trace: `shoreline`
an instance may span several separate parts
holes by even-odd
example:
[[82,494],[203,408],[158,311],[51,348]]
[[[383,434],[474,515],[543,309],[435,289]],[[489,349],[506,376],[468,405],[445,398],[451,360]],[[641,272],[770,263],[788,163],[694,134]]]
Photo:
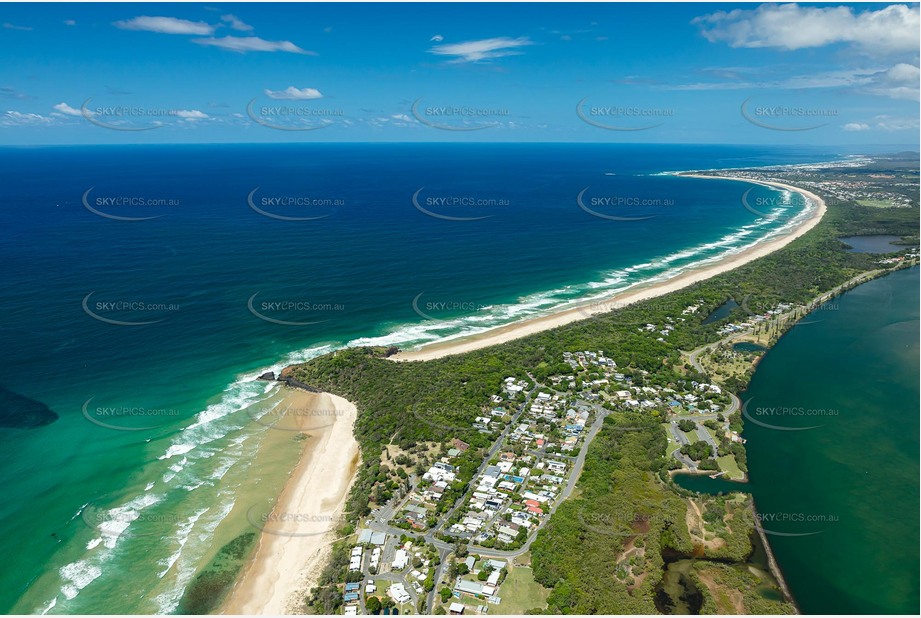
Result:
[[256,547],[230,592],[216,613],[234,615],[280,615],[301,613],[305,597],[328,561],[329,555],[360,460],[359,447],[352,430],[357,414],[355,405],[336,395],[291,389],[278,405],[285,406],[285,417],[279,420],[294,426],[275,430],[299,431],[308,435],[297,463],[287,479],[268,520],[262,527]]
[[752,184],[756,184],[799,193],[815,204],[812,214],[793,229],[779,237],[760,242],[738,253],[729,255],[715,263],[693,268],[668,279],[637,285],[635,289],[624,291],[586,305],[575,307],[501,326],[479,333],[444,342],[435,342],[410,351],[402,351],[388,358],[397,362],[432,360],[496,345],[578,321],[641,301],[647,300],[676,291],[734,269],[779,250],[815,227],[827,211],[825,201],[810,191],[781,182],[755,180],[730,176],[716,176],[691,173],[678,173],[682,177],[730,180]]

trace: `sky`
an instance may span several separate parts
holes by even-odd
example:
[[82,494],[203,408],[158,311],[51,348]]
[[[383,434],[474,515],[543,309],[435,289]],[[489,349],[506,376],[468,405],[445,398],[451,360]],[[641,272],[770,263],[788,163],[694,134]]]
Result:
[[61,144],[426,141],[681,143],[853,145],[874,144],[917,145],[919,137],[919,4],[603,3],[567,4],[269,4],[265,3],[61,4],[1,4],[0,12],[0,145]]

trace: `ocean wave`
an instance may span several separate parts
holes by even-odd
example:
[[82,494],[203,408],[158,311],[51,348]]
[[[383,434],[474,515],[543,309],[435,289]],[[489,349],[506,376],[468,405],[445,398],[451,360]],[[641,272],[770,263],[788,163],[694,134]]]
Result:
[[201,516],[207,512],[210,508],[206,507],[197,511],[185,521],[180,524],[175,535],[170,539],[178,544],[178,549],[168,557],[158,562],[159,564],[166,568],[158,574],[158,578],[163,578],[172,568],[181,555],[182,551],[188,540],[192,530]]
[[[198,558],[210,547],[212,536],[218,525],[229,515],[235,504],[231,493],[218,493],[218,498],[231,498],[214,512],[214,517],[206,519],[203,523],[201,532],[196,537],[200,542],[197,546],[198,551],[195,556],[191,556],[185,561],[186,554],[181,550],[185,548],[185,541],[169,568],[178,565],[174,583],[169,589],[157,595],[153,600],[157,607],[157,613],[162,615],[173,613],[177,608],[187,586],[191,582],[197,571],[196,563]],[[205,514],[204,510],[186,532],[186,540],[190,538],[198,519]]]
[[77,597],[79,592],[102,574],[101,567],[86,560],[80,560],[66,565],[59,570],[59,574],[67,583],[62,586],[61,591],[67,600],[71,600]]

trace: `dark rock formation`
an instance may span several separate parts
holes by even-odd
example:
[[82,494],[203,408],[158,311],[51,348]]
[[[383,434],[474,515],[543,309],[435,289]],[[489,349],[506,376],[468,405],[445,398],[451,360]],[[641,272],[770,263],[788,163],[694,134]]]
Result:
[[44,404],[38,401],[14,392],[0,386],[0,427],[28,429],[47,425],[57,420],[59,416]]

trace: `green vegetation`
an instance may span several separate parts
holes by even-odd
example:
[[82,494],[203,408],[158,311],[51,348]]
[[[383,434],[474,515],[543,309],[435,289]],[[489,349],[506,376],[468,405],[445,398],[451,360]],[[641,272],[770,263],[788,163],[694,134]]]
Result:
[[687,455],[691,460],[700,461],[710,458],[712,454],[712,447],[707,443],[701,440],[682,446],[680,450],[682,454]]
[[[665,474],[665,437],[658,423],[639,413],[619,418],[609,416],[589,449],[579,486],[582,492],[579,498],[567,500],[539,533],[531,548],[535,581],[553,589],[548,599],[548,613],[614,614],[619,613],[655,613],[654,592],[663,568],[662,550],[667,548],[689,554],[692,548],[685,521],[686,503],[660,481]],[[633,546],[637,539],[642,539],[643,570],[653,575],[631,585],[625,576],[624,554],[628,544]]]

